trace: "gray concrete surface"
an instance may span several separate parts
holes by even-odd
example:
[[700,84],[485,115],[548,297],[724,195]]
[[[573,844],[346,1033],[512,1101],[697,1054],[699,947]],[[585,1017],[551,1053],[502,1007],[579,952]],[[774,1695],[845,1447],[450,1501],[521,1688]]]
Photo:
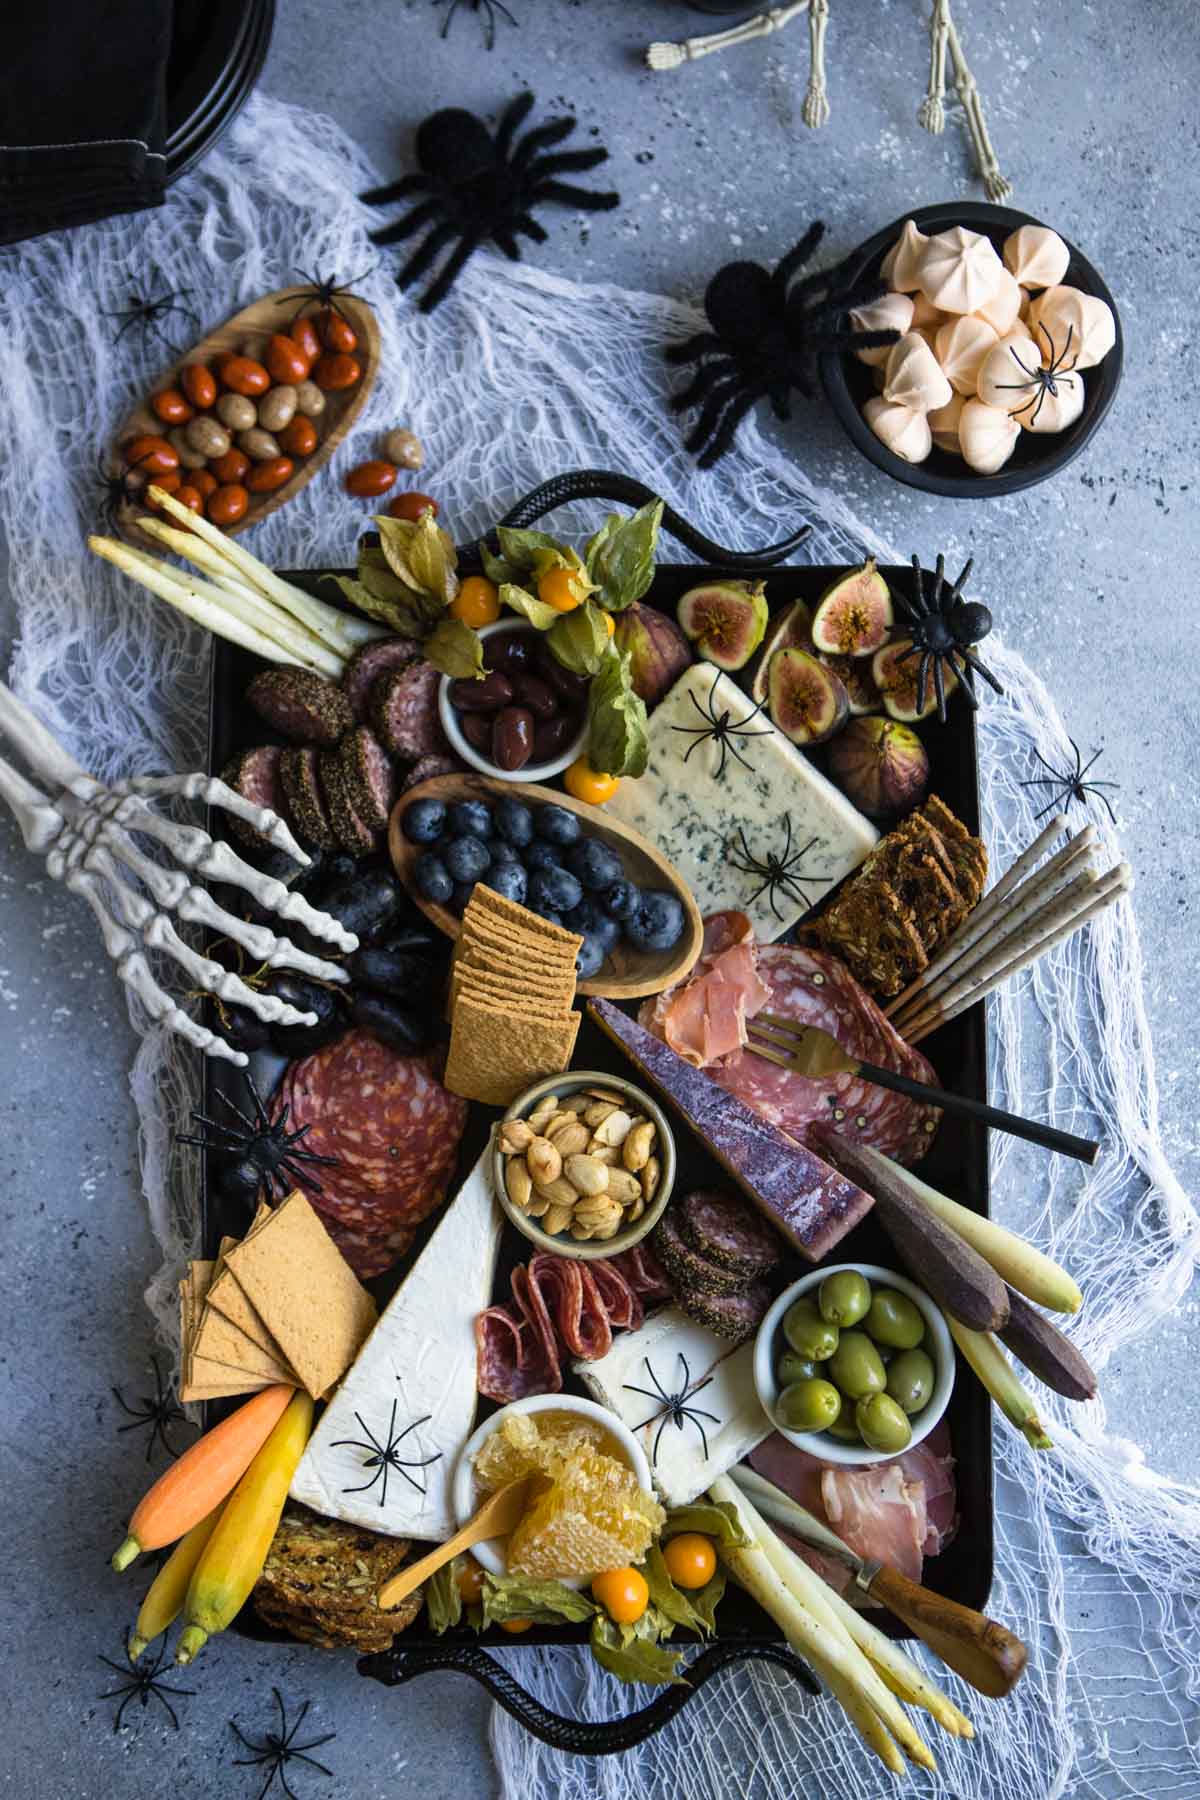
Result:
[[[1193,1190],[1200,1165],[1193,1097],[1200,803],[1196,756],[1196,478],[1197,92],[1200,58],[1190,0],[1064,0],[1057,6],[960,0],[961,26],[1017,203],[1062,226],[1103,270],[1121,305],[1127,340],[1126,380],[1105,429],[1059,482],[978,507],[926,499],[890,483],[851,452],[820,408],[787,431],[788,448],[900,546],[975,554],[1008,636],[1043,673],[1081,744],[1106,747],[1106,773],[1120,781],[1124,843],[1134,865],[1168,1149]],[[149,1334],[139,1295],[156,1259],[138,1195],[134,1117],[126,1080],[134,1044],[115,982],[82,910],[56,892],[0,819],[0,1174],[6,1292],[0,1315],[0,1464],[7,1525],[0,1541],[0,1598],[5,1626],[0,1791],[29,1800],[253,1794],[251,1771],[230,1768],[232,1712],[253,1732],[267,1727],[272,1681],[294,1702],[313,1695],[312,1731],[339,1730],[325,1755],[337,1779],[296,1781],[302,1794],[481,1796],[493,1791],[482,1700],[446,1677],[389,1697],[359,1682],[349,1661],[299,1649],[269,1658],[240,1642],[223,1645],[220,1682],[198,1670],[178,1736],[154,1710],[115,1737],[98,1651],[120,1657],[125,1592],[96,1574],[129,1500],[129,1476],[110,1383],[143,1392]],[[817,135],[803,129],[804,24],[764,43],[658,78],[637,66],[644,41],[707,29],[702,16],[664,0],[513,0],[521,29],[500,25],[495,53],[480,53],[478,20],[463,6],[443,42],[440,11],[419,0],[283,0],[263,83],[270,93],[332,112],[387,170],[399,168],[418,118],[439,104],[494,110],[526,83],[548,104],[569,105],[610,147],[622,211],[587,223],[561,217],[537,258],[566,274],[697,296],[713,267],[736,253],[776,258],[816,214],[829,220],[831,249],[841,252],[913,205],[978,192],[957,126],[935,141],[914,125],[927,60],[919,0],[835,0],[830,39],[832,122]],[[1151,1466],[1193,1482],[1200,1462],[1200,1416],[1163,1405],[1163,1393],[1191,1391],[1200,1327],[1190,1298],[1169,1325],[1131,1347],[1105,1375],[1112,1428],[1143,1443]],[[0,588],[0,661],[14,627]]]

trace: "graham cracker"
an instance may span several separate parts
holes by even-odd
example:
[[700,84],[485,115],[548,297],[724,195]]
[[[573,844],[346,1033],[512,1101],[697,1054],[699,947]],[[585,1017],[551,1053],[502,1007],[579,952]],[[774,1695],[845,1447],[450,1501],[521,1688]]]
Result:
[[283,1353],[258,1312],[240,1286],[232,1270],[224,1267],[208,1291],[207,1307],[222,1315],[264,1353],[276,1359],[286,1372],[279,1379],[295,1379],[294,1371],[287,1367]]
[[469,995],[505,1008],[513,1014],[554,1021],[564,1019],[571,1011],[571,996],[547,996],[528,991],[524,986],[474,970],[468,965],[462,965],[451,974],[451,1007],[457,1006],[459,995]]
[[495,974],[507,981],[518,980],[521,986],[557,995],[564,992],[573,997],[575,982],[575,964],[565,962],[557,968],[523,958],[519,952],[490,937],[482,937],[460,938],[456,945],[452,967],[460,965]]
[[194,1343],[194,1354],[237,1370],[247,1377],[262,1377],[272,1382],[285,1382],[292,1378],[291,1373],[274,1354],[264,1349],[227,1317],[210,1305],[206,1305]]
[[519,927],[526,933],[545,938],[558,945],[565,951],[569,950],[572,959],[577,956],[583,941],[581,936],[542,918],[528,909],[499,895],[482,883],[476,883],[466,912],[475,906]]
[[499,956],[516,960],[518,967],[538,971],[553,978],[574,977],[577,951],[565,951],[503,919],[481,915],[467,925],[464,914],[464,928],[459,941],[463,946],[463,954],[468,953],[474,945],[486,946]]
[[581,1016],[575,1011],[554,1022],[515,1016],[510,1006],[486,1003],[464,992],[455,1007],[454,1024],[444,1081],[447,1088],[463,1097],[495,1105],[507,1105],[536,1079],[565,1070],[570,1065]]

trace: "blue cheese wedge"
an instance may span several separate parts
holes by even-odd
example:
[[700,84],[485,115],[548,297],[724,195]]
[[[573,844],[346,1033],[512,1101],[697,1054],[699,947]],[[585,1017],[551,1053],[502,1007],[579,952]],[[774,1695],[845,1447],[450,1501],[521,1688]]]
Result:
[[[650,1316],[638,1330],[618,1334],[609,1353],[599,1360],[578,1362],[573,1369],[595,1400],[611,1409],[635,1433],[650,1463],[655,1483],[668,1507],[688,1504],[765,1439],[774,1428],[759,1402],[753,1379],[753,1341],[735,1348],[676,1308],[666,1308]],[[678,1423],[668,1400],[681,1396]]]
[[[775,941],[863,861],[879,840],[877,831],[768,719],[727,675],[703,661],[686,670],[648,719],[648,768],[640,779],[622,781],[605,811],[648,838],[673,864],[693,894],[702,915],[733,907],[749,914],[759,941]],[[762,872],[738,864],[764,864],[770,854],[786,862],[789,880],[769,886]],[[730,730],[722,739],[713,726],[726,715]]]
[[[291,1497],[321,1514],[391,1535],[441,1541],[457,1528],[450,1495],[456,1460],[472,1429],[477,1401],[475,1319],[491,1298],[502,1219],[490,1186],[490,1151],[482,1155],[361,1350],[316,1428],[292,1481]],[[391,1439],[402,1465],[381,1469],[372,1442],[384,1449]]]

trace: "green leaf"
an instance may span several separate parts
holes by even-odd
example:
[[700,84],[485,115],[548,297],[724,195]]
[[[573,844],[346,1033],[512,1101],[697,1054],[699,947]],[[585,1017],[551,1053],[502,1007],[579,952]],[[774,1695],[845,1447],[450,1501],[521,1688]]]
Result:
[[634,691],[630,670],[630,656],[610,645],[589,687],[588,724],[588,758],[597,771],[618,776],[637,777],[644,773],[648,757],[647,719],[645,705]]
[[699,1622],[699,1629],[707,1635],[712,1635],[716,1628],[715,1612],[724,1595],[726,1586],[726,1575],[723,1568],[719,1567],[710,1580],[702,1589],[688,1593],[689,1603]]
[[448,605],[457,590],[456,566],[457,554],[449,534],[437,525],[432,513],[426,512],[416,521],[395,519],[389,515],[377,516],[374,521],[379,531],[383,556],[394,575],[408,587]]
[[590,1637],[592,1652],[601,1666],[626,1683],[682,1684],[685,1678],[678,1673],[682,1651],[664,1649],[655,1641],[653,1620],[648,1635],[642,1635],[638,1627],[618,1627],[605,1615],[597,1615],[593,1620]]
[[457,1580],[457,1566],[460,1559],[456,1558],[444,1565],[425,1581],[423,1591],[430,1628],[439,1635],[460,1622],[462,1615],[462,1600]]
[[557,661],[576,675],[592,675],[596,673],[609,647],[609,635],[600,610],[590,600],[568,613],[560,614],[549,632],[548,644]]
[[483,1623],[487,1625],[517,1618],[528,1618],[537,1623],[554,1623],[564,1620],[578,1624],[596,1616],[596,1605],[586,1593],[568,1587],[560,1581],[542,1580],[520,1576],[495,1577],[489,1574],[485,1576],[483,1587]]
[[359,579],[372,595],[384,601],[400,600],[412,595],[415,591],[399,579],[389,566],[381,546],[362,544],[358,552],[357,574]]
[[747,1546],[750,1540],[738,1521],[736,1510],[729,1502],[698,1501],[690,1505],[673,1510],[668,1514],[661,1536],[662,1543],[682,1533],[698,1533],[713,1538],[721,1549]]
[[658,537],[663,508],[662,500],[650,501],[631,516],[611,514],[599,532],[590,540],[585,553],[587,571],[598,587],[600,604],[608,611],[622,611],[643,597],[653,582]]
[[539,560],[545,561],[548,552],[552,563],[569,555],[567,547],[550,535],[536,530],[499,526],[496,533],[504,559],[518,572],[527,573],[539,567]]
[[345,599],[367,616],[377,620],[402,636],[423,639],[431,629],[430,606],[439,617],[443,610],[439,603],[429,601],[426,597],[402,592],[403,598],[382,599],[364,583],[353,578],[339,576],[334,578]]
[[458,618],[443,616],[423,644],[424,656],[441,673],[454,678],[482,679],[486,672],[483,659],[483,643],[477,631]]
[[676,1626],[690,1629],[701,1629],[701,1622],[694,1611],[690,1595],[676,1586],[671,1577],[659,1545],[654,1543],[650,1548],[644,1561],[639,1567],[647,1582],[651,1606],[662,1616],[665,1636]]
[[511,583],[501,586],[499,598],[501,605],[509,607],[523,616],[540,631],[548,631],[562,617],[557,610],[538,599],[521,586]]
[[502,557],[495,555],[484,540],[480,545],[480,559],[486,576],[499,587],[514,580],[517,572],[509,562]]

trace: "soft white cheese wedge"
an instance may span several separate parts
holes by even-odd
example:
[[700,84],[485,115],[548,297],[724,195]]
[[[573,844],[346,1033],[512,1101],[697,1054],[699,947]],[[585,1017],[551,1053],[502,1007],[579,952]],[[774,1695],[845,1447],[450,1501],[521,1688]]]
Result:
[[[593,1362],[578,1362],[574,1369],[595,1400],[609,1407],[637,1436],[651,1465],[655,1483],[669,1507],[686,1505],[768,1436],[773,1428],[758,1399],[753,1379],[753,1340],[736,1348],[675,1308],[666,1308],[649,1317],[638,1330],[618,1334],[608,1355]],[[672,1397],[686,1390],[685,1405],[693,1411],[676,1424],[657,1387]]]
[[[759,941],[774,941],[865,859],[878,840],[878,832],[767,718],[729,677],[707,662],[690,666],[648,718],[649,760],[642,778],[622,781],[605,812],[642,833],[670,860],[693,893],[702,916],[728,907],[743,910],[751,917]],[[781,858],[801,852],[789,866],[789,885],[766,888],[762,875],[735,866],[746,861],[764,862],[769,853]],[[712,735],[712,717],[727,714],[734,729],[745,724],[744,735],[729,735],[724,744]]]
[[[451,1504],[452,1479],[458,1454],[472,1430],[477,1400],[475,1318],[491,1299],[502,1217],[491,1190],[489,1150],[480,1158],[369,1337],[316,1428],[292,1481],[291,1497],[318,1512],[386,1534],[441,1541],[457,1527]],[[367,1460],[372,1454],[369,1432],[386,1447],[395,1403],[395,1434],[424,1418],[396,1447],[396,1455],[413,1465],[438,1455],[426,1468],[388,1469],[385,1504],[381,1477],[368,1486],[378,1469]]]

